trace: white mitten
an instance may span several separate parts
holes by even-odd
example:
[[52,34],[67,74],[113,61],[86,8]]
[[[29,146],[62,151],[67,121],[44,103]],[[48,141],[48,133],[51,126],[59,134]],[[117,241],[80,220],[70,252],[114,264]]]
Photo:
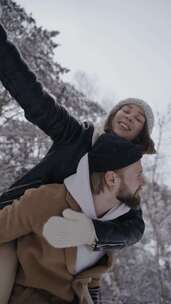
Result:
[[81,245],[93,245],[97,238],[94,226],[92,220],[88,218],[85,214],[71,210],[72,209],[65,209],[63,212],[63,217],[59,216],[54,216],[49,219],[43,228],[43,234],[48,243],[57,248],[75,247]]

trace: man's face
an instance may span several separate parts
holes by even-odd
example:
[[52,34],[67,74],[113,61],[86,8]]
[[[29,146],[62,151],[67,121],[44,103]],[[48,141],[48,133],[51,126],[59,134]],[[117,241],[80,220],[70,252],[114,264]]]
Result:
[[121,180],[121,183],[120,188],[118,194],[118,199],[128,204],[136,202],[138,195],[144,184],[144,179],[143,172],[142,168],[141,161],[137,161],[137,162],[125,168],[118,170],[117,173],[119,176]]
[[141,107],[134,104],[129,104],[121,107],[116,113],[112,121],[112,129],[115,133],[124,138],[128,140],[132,140],[136,138],[139,135],[143,128],[145,123],[145,115],[143,110]]

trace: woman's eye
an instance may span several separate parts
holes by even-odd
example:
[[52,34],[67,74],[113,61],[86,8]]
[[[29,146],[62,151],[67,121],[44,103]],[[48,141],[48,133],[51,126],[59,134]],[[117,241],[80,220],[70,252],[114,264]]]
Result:
[[123,109],[123,112],[129,114],[129,110],[125,109]]

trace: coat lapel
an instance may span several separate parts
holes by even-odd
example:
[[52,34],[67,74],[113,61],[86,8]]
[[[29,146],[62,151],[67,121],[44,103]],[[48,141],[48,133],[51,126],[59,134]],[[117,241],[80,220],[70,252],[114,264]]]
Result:
[[[70,274],[75,275],[75,269],[77,253],[77,247],[69,247],[64,249],[66,264],[66,266]],[[66,201],[68,205],[68,208],[72,208],[70,209],[80,212],[81,210],[77,203],[76,202],[67,190],[66,197]]]

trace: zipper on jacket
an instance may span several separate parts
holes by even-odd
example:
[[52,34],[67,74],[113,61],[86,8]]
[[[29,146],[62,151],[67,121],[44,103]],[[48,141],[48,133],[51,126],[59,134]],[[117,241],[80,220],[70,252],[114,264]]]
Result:
[[94,250],[104,248],[104,247],[110,249],[114,247],[118,247],[119,245],[119,247],[126,246],[127,244],[127,242],[125,241],[116,241],[118,242],[110,243],[105,243],[101,244],[103,243],[98,243],[94,244],[93,248]]

